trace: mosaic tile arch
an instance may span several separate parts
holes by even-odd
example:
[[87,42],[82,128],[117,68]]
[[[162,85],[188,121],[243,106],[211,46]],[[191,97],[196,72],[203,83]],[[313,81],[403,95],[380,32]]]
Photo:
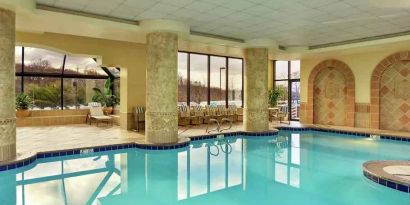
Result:
[[306,119],[307,123],[311,123],[331,125],[341,125],[354,127],[355,117],[355,81],[353,73],[349,66],[343,62],[335,59],[329,59],[323,61],[314,67],[314,68],[310,74],[308,82],[308,102],[306,108]]
[[410,55],[410,51],[401,51],[393,54],[383,59],[375,68],[371,77],[371,95],[370,114],[371,128],[378,129],[398,130],[405,131],[410,131]]

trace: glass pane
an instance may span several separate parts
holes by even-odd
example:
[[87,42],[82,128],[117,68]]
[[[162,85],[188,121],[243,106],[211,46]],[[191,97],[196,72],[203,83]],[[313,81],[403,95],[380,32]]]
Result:
[[111,74],[112,75],[116,78],[119,78],[120,76],[120,70],[118,68],[114,67],[107,67],[108,70]]
[[210,97],[211,105],[224,105],[226,104],[225,100],[226,96],[226,59],[225,57],[221,57],[211,56],[210,59]]
[[52,51],[37,48],[25,47],[24,50],[24,62],[25,66],[24,68],[26,73],[53,73],[60,74],[62,71],[62,67],[64,58],[63,54]]
[[207,103],[207,70],[207,66],[208,60],[206,55],[192,54],[190,54],[190,104],[191,106],[199,104],[202,105],[206,105]]
[[188,55],[189,54],[185,53],[178,52],[178,105],[186,105],[187,103],[187,73],[187,63]]
[[300,108],[300,82],[292,82],[292,88],[291,105],[291,119],[299,120]]
[[233,104],[239,107],[243,106],[242,105],[242,64],[243,63],[242,59],[240,59],[228,58],[228,103],[229,105]]
[[232,143],[231,144],[231,152],[228,156],[228,186],[230,187],[241,184],[242,182],[242,139],[236,139],[236,141]]
[[192,197],[200,195],[207,193],[208,185],[207,181],[208,181],[207,177],[208,179],[207,163],[203,163],[208,161],[207,160],[207,144],[203,144],[201,147],[193,148],[191,149],[190,156],[190,196]]
[[21,93],[21,85],[22,77],[18,76],[15,76],[15,92],[16,96]]
[[38,77],[24,77],[25,94],[26,93],[31,96],[34,102],[33,109],[60,109],[61,101],[61,82],[60,78]]
[[187,198],[188,196],[188,185],[187,187],[188,181],[188,171],[187,167],[188,163],[187,162],[188,158],[187,157],[187,151],[183,151],[185,152],[179,152],[178,155],[178,200],[182,200]]
[[275,72],[275,79],[277,80],[284,79],[288,79],[288,61],[276,61]]
[[279,163],[275,163],[275,181],[276,181],[283,184],[287,184],[287,177],[288,179],[287,172],[287,166]]
[[279,97],[278,98],[278,106],[287,106],[288,104],[288,81],[276,81],[275,83],[275,87],[279,89],[280,89],[281,93]]
[[22,47],[18,46],[16,46],[15,49],[15,72],[21,72],[22,70]]
[[93,58],[87,57],[83,57],[67,56],[65,66],[64,74],[74,74],[87,75],[91,75],[108,76],[106,72],[101,68]]
[[296,61],[291,61],[291,78],[294,79],[299,79],[300,77],[300,61],[298,60],[294,60]]
[[224,144],[211,144],[210,147],[210,174],[209,172],[210,178],[210,191],[212,192],[217,190],[224,189],[226,186],[225,181],[226,183],[225,176],[226,169],[225,159],[227,155],[220,153],[222,154],[214,154],[218,152],[224,152],[221,150],[225,150],[229,149],[227,144],[226,143]]
[[63,101],[64,109],[76,109],[83,108],[87,106],[89,102],[92,102],[92,98],[94,94],[93,88],[95,87],[103,90],[105,79],[83,79],[69,78],[65,78],[63,81],[64,86]]

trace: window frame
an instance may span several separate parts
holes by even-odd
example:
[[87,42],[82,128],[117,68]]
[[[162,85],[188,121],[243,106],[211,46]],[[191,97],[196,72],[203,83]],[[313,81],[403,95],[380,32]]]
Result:
[[[299,73],[299,78],[292,78],[291,73],[292,70],[291,65],[291,61],[287,61],[288,65],[288,74],[287,78],[283,79],[276,79],[276,62],[279,61],[283,61],[281,60],[273,60],[272,62],[273,70],[272,74],[273,80],[272,79],[273,84],[272,87],[275,88],[276,88],[276,82],[287,82],[288,88],[288,110],[291,111],[292,107],[291,101],[292,99],[292,83],[296,82],[300,82],[300,75]],[[299,119],[293,119],[291,113],[288,114],[290,122],[291,121],[299,121]]]
[[242,75],[241,82],[242,80],[241,91],[241,107],[245,106],[244,105],[244,59],[239,57],[235,57],[222,55],[210,54],[180,50],[179,49],[178,53],[186,53],[187,55],[187,88],[186,90],[187,94],[187,98],[185,102],[186,102],[189,107],[191,102],[190,96],[191,78],[191,71],[190,73],[191,68],[190,57],[191,59],[191,54],[202,55],[208,56],[207,57],[207,91],[207,105],[210,105],[211,100],[210,77],[211,77],[210,72],[211,68],[210,66],[210,62],[211,56],[216,57],[221,57],[225,58],[226,63],[225,67],[226,65],[225,86],[225,106],[228,107],[229,105],[229,91],[228,93],[229,85],[229,59],[238,59],[242,61],[242,65],[241,70]]
[[[62,71],[59,73],[39,73],[25,72],[25,64],[24,60],[25,52],[25,46],[21,46],[22,51],[21,60],[21,72],[15,72],[15,76],[20,77],[21,77],[21,88],[20,93],[24,93],[25,89],[24,82],[25,77],[46,77],[59,78],[61,84],[60,91],[60,109],[64,111],[64,79],[76,78],[81,79],[95,80],[100,79],[104,79],[104,80],[109,78],[113,81],[121,77],[116,77],[104,66],[100,66],[100,67],[103,71],[107,73],[107,76],[97,75],[75,74],[64,74],[66,61],[67,57],[67,54],[64,54],[62,66]],[[112,85],[113,96],[115,92]],[[116,67],[116,69],[120,70],[120,68]],[[96,61],[95,57],[93,59]],[[32,48],[36,48],[38,47],[34,47]]]

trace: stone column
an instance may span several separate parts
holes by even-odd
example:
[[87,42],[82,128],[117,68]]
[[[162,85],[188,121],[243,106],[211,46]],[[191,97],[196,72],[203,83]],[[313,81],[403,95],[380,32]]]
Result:
[[174,33],[161,31],[159,32],[152,32],[147,34],[147,52],[146,89],[146,141],[153,143],[176,143],[178,140],[178,124],[177,101],[177,63],[178,41],[178,35]]
[[0,100],[0,161],[10,160],[16,156],[16,135],[15,102],[15,69],[14,65],[15,33],[15,13],[12,11],[0,8]]
[[269,129],[268,108],[268,48],[245,48],[245,64],[244,87],[244,131],[250,131],[257,132],[266,131]]

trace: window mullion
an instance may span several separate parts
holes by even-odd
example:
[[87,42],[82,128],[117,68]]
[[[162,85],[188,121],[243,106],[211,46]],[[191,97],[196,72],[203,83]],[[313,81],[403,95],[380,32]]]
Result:
[[190,74],[190,58],[191,54],[189,53],[187,53],[187,99],[186,103],[187,101],[187,106],[190,106],[190,89],[191,85]]
[[61,97],[60,95],[60,100],[61,110],[63,110],[64,102],[63,96],[64,94],[64,87],[63,78],[65,66],[66,60],[66,55],[64,55],[63,61],[62,70],[60,78],[61,82],[60,93]]
[[24,47],[22,47],[22,57],[21,61],[22,63],[21,68],[22,70],[21,75],[22,73],[21,82],[21,92],[24,93],[24,66],[25,68],[24,63]]

